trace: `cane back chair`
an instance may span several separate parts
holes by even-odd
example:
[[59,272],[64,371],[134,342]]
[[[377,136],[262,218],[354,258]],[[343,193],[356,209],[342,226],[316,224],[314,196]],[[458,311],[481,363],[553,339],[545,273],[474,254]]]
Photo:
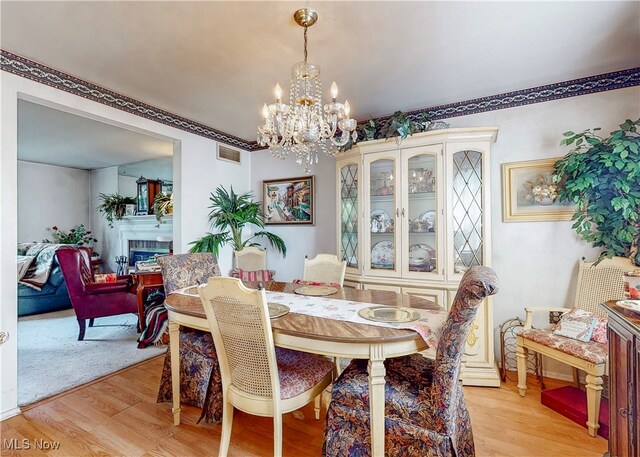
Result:
[[219,455],[226,456],[229,448],[234,407],[252,415],[274,417],[274,456],[282,456],[282,414],[298,409],[316,398],[316,419],[319,419],[319,401],[323,390],[332,383],[334,376],[333,362],[322,356],[280,348],[275,348],[265,291],[247,289],[238,278],[210,278],[207,284],[200,287],[199,291],[217,350],[222,377],[223,403],[222,428]]
[[[598,418],[603,387],[603,378],[608,372],[608,344],[594,341],[584,342],[570,338],[553,334],[553,329],[532,329],[534,312],[568,312],[568,308],[525,308],[526,318],[523,330],[517,337],[516,350],[518,377],[518,390],[520,395],[525,397],[526,389],[528,351],[530,350],[568,365],[574,369],[574,380],[578,380],[578,370],[586,372],[587,426],[589,435],[596,437],[599,426]],[[599,317],[606,317],[606,313],[598,306],[606,301],[623,298],[623,272],[634,268],[629,258],[615,257],[601,261],[597,266],[592,262],[580,261],[573,307],[588,311]]]

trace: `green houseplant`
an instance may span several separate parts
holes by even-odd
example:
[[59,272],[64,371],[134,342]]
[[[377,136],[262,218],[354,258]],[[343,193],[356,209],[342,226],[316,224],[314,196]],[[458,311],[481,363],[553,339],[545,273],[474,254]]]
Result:
[[129,197],[123,196],[117,193],[111,194],[100,193],[99,196],[101,203],[97,208],[99,212],[104,213],[110,228],[113,228],[113,220],[120,220],[124,217],[126,210],[126,204],[136,204],[136,199],[133,197]]
[[153,212],[158,222],[157,228],[163,222],[162,218],[167,215],[173,214],[173,194],[159,192],[154,198],[153,207]]
[[575,146],[566,156],[555,164],[554,181],[562,183],[558,191],[559,200],[574,202],[578,209],[572,218],[575,222],[572,227],[580,237],[598,247],[604,248],[600,258],[616,256],[629,257],[636,265],[640,265],[640,137],[638,130],[640,119],[635,121],[627,120],[607,137],[598,136],[599,128],[588,129],[580,133],[569,131],[564,133],[565,138],[561,141],[561,145]]
[[261,246],[253,240],[257,238],[266,238],[272,247],[286,257],[286,246],[283,239],[270,232],[263,230],[258,231],[244,241],[242,236],[244,227],[248,225],[255,225],[260,229],[264,229],[263,216],[260,207],[260,203],[253,201],[251,191],[239,195],[234,192],[232,186],[229,192],[220,185],[210,196],[211,203],[209,217],[212,230],[217,230],[216,234],[209,232],[203,237],[190,243],[192,246],[189,252],[212,252],[217,256],[221,247],[231,243],[235,251],[240,251],[246,246]]

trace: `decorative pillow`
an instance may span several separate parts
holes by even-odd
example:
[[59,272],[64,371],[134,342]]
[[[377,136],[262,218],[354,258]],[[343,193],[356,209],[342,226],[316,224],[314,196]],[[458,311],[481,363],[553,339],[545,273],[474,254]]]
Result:
[[110,274],[96,274],[94,278],[95,278],[95,283],[116,283],[117,281],[117,274],[113,273],[108,273]]
[[339,289],[343,288],[337,283],[327,283],[323,282],[307,281],[299,279],[292,280],[294,284],[298,284],[314,286],[325,286],[334,287]]
[[272,270],[263,270],[247,271],[240,269],[234,269],[232,272],[232,276],[248,282],[265,281],[271,281],[274,274]]
[[563,315],[560,321],[553,332],[553,334],[570,338],[585,342],[590,341],[594,329],[599,319],[592,313],[579,309],[573,308],[571,311]]
[[606,317],[598,317],[597,324],[596,324],[590,340],[605,344],[608,343],[607,328],[608,321]]

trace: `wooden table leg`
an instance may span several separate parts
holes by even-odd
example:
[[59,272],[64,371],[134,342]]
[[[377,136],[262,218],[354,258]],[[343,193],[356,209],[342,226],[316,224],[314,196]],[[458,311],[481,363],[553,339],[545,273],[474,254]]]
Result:
[[384,349],[382,345],[372,345],[370,348],[370,356],[368,364],[369,382],[369,395],[371,446],[371,456],[384,456],[385,438],[385,384]]
[[172,397],[172,411],[174,419],[174,426],[180,425],[180,373],[179,338],[179,325],[176,323],[170,320],[168,325],[170,341],[171,367]]

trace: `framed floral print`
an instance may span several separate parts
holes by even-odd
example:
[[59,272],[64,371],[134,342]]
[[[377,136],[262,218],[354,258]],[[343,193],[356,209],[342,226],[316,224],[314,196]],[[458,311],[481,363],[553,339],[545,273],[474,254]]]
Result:
[[556,183],[551,180],[554,172],[554,165],[560,158],[546,159],[522,162],[506,163],[502,164],[503,221],[507,222],[526,221],[551,221],[570,220],[576,211],[574,203],[558,201],[558,190],[562,183]]
[[314,206],[314,176],[271,180],[263,180],[263,210],[265,217],[264,223],[268,225],[275,224],[309,224],[313,225],[315,221]]

